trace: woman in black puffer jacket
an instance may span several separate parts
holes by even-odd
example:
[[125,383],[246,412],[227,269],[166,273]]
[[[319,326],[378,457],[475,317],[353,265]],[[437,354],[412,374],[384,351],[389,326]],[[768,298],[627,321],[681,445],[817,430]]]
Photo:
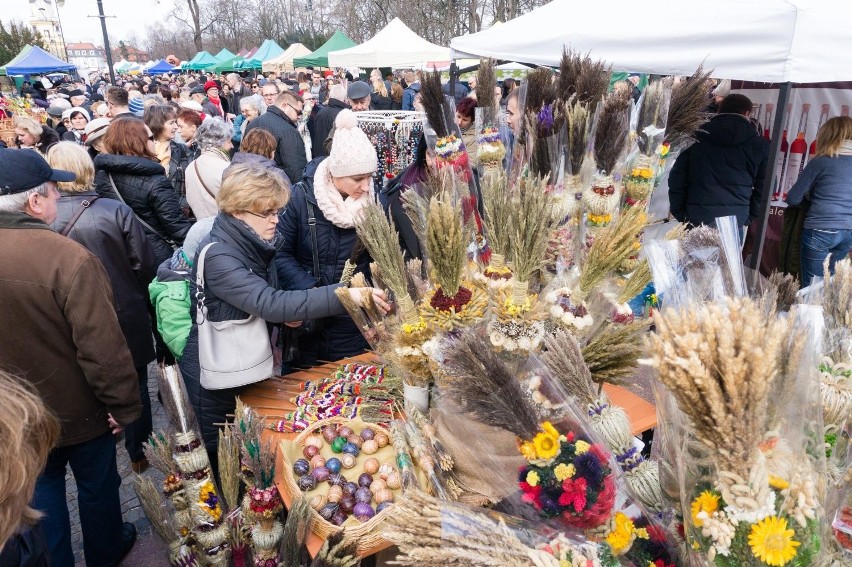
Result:
[[[281,239],[276,230],[280,209],[288,202],[287,184],[279,174],[255,164],[242,164],[230,168],[223,178],[217,201],[220,211],[216,217],[210,235],[200,242],[193,262],[192,281],[195,289],[200,253],[212,242],[204,258],[204,293],[207,316],[210,322],[241,321],[253,315],[273,324],[285,323],[296,327],[302,321],[340,315],[345,312],[334,291],[339,285],[296,291],[279,290],[276,271],[271,264]],[[219,424],[225,421],[226,415],[234,412],[236,396],[244,389],[239,387],[210,390],[201,385],[198,327],[195,317],[179,366],[214,470],[216,463]],[[384,295],[379,289],[349,289],[352,300],[361,305],[366,294],[371,293],[377,305],[388,309]],[[196,314],[195,294],[193,289],[191,313]]]
[[104,139],[105,153],[97,156],[94,161],[97,172],[95,180],[96,190],[100,196],[120,200],[129,205],[142,223],[154,253],[158,265],[173,255],[172,243],[180,246],[192,223],[182,215],[178,197],[162,166],[155,159],[153,135],[145,124],[137,118],[120,118],[112,122]]

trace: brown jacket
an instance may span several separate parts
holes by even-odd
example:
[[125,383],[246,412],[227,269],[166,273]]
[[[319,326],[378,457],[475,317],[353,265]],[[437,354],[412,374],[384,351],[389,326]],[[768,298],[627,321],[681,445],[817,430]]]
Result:
[[108,431],[107,414],[111,413],[120,424],[127,425],[139,417],[141,410],[138,378],[113,305],[113,295],[107,274],[98,259],[79,244],[50,230],[42,221],[21,213],[0,212],[0,328],[4,329],[0,343],[0,369],[21,376],[33,384],[61,421],[62,433],[58,446],[74,445],[90,440]]

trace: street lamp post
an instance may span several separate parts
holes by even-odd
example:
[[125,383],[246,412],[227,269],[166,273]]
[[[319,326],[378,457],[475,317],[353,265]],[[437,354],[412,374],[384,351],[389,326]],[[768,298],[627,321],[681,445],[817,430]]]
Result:
[[100,19],[107,63],[111,86],[116,84],[111,51],[106,25],[105,21],[106,17],[103,10],[103,4],[102,0],[97,0],[98,10],[99,14],[97,17]]

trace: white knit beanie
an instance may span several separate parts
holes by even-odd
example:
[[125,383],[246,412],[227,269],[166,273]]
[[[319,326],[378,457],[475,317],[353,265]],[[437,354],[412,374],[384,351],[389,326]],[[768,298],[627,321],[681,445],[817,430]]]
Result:
[[355,113],[345,108],[339,112],[335,120],[335,130],[330,154],[327,159],[329,171],[333,177],[346,177],[376,172],[377,166],[377,155],[375,149],[364,132],[358,127]]

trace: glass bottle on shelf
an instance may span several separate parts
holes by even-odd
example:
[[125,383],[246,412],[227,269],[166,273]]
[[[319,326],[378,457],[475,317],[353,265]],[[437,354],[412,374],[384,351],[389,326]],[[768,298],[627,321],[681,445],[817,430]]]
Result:
[[830,111],[830,104],[823,104],[821,107],[821,112],[818,124],[817,132],[814,134],[814,138],[810,145],[808,155],[808,161],[814,157],[816,153],[817,149],[817,136],[819,131],[828,119]]
[[787,160],[788,162],[782,199],[786,199],[788,193],[796,181],[804,165],[805,157],[808,150],[808,146],[805,140],[805,132],[809,112],[810,104],[804,103],[802,107],[797,135],[795,139],[790,146]]
[[[773,196],[773,200],[779,200],[784,189],[784,176],[787,163],[787,159],[789,151],[789,144],[787,138],[787,128],[783,130],[779,152],[776,158],[775,169],[775,174],[776,178],[774,186]],[[789,123],[789,118],[792,111],[792,104],[788,104],[786,114],[788,125]]]
[[770,129],[772,125],[772,117],[774,106],[771,102],[766,105],[766,111],[763,124],[764,126],[763,136],[768,142],[771,138],[770,133]]

